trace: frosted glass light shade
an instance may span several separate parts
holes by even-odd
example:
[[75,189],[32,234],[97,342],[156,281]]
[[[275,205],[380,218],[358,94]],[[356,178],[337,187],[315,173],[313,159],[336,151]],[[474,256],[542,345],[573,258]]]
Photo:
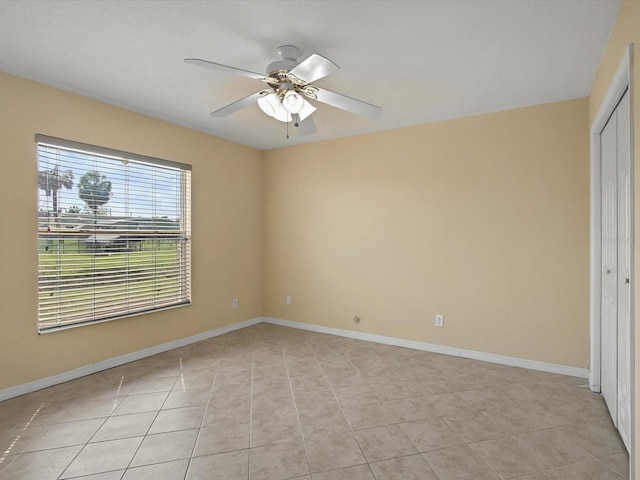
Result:
[[273,116],[276,120],[278,120],[282,122],[289,122],[292,120],[291,115],[287,112],[282,104],[278,99],[277,102],[275,109],[275,112]]
[[299,94],[292,90],[289,90],[284,96],[282,103],[284,108],[288,113],[293,114],[301,113],[300,112],[304,106],[305,101]]
[[301,120],[303,120],[313,113],[317,109],[295,92],[289,92],[285,95],[284,102],[287,102],[287,95],[291,97],[291,93],[295,94],[298,97],[295,100],[295,108],[299,111],[287,111],[287,106],[290,106],[290,103],[283,104],[277,94],[272,92],[257,99],[257,101],[260,108],[264,113],[282,122],[291,122],[292,118],[291,114],[299,114]]
[[316,111],[316,108],[307,101],[304,99],[302,99],[303,103],[303,106],[299,112],[300,120],[303,120]]
[[270,94],[260,97],[257,101],[260,108],[264,113],[272,117],[274,116],[275,110],[271,102],[269,101],[271,96],[275,96],[275,94],[271,93]]

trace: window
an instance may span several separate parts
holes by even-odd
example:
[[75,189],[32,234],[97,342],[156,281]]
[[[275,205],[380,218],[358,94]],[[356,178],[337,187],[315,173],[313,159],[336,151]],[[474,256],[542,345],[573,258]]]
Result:
[[190,166],[41,135],[37,135],[38,185],[38,330],[44,332],[190,304]]

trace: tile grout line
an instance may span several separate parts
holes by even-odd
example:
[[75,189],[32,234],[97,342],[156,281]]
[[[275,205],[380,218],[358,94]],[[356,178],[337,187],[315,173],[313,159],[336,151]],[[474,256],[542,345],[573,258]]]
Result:
[[[156,412],[153,420],[150,424],[145,434],[141,435],[137,435],[95,442],[94,444],[126,439],[135,438],[142,435],[143,439],[133,455],[128,465],[124,470],[125,473],[129,469],[132,462],[139,450],[144,440],[149,434],[150,429],[157,418],[168,398],[172,392],[178,380],[183,374],[183,364],[182,357],[180,357],[180,372],[172,384],[171,389],[167,391],[167,395],[159,409]],[[68,467],[92,440],[98,432],[110,418],[119,417],[144,413],[150,413],[154,410],[147,412],[133,412],[129,414],[119,415],[112,415],[118,407],[114,407],[111,412],[104,420],[102,424],[89,440],[82,446],[83,447],[60,475],[61,477]],[[162,392],[144,392],[136,394],[129,394],[122,396],[125,398],[140,395],[159,393],[165,393],[161,391]],[[102,472],[96,472],[95,474],[110,472],[119,470],[119,469]],[[159,462],[155,464],[169,463],[167,462]],[[139,380],[143,379],[145,375],[137,379]],[[78,422],[83,420],[74,420]],[[117,399],[121,397],[113,397]],[[122,378],[120,383],[122,383]]]
[[594,457],[596,461],[605,466],[607,469],[615,474],[620,476],[622,480],[624,480],[624,475],[602,461],[602,458],[607,458],[605,457]]
[[[162,408],[166,402],[173,388],[177,382],[179,377],[183,370],[183,366],[182,357],[180,357],[180,374],[176,375],[175,379],[171,386],[171,389],[167,393],[165,398],[156,413],[153,420],[150,424],[147,430],[140,443],[136,449],[127,466],[123,475],[124,476],[129,469],[132,468],[131,464],[135,458],[145,440],[149,435],[150,430],[157,419],[159,414],[162,410]],[[130,438],[135,438],[134,436]],[[131,389],[135,388],[135,386]]]
[[253,420],[252,416],[253,412],[253,391],[254,373],[255,347],[254,343],[254,339],[252,336],[251,341],[251,372],[249,398],[250,405],[249,418],[249,442],[247,454],[247,478],[249,479],[251,476],[252,436],[252,430]]
[[[85,442],[77,453],[65,467],[62,471],[56,478],[61,479],[66,471],[73,463],[79,456],[84,450],[90,441],[111,416],[111,415],[116,409],[112,409],[111,413],[104,420],[101,425],[91,437],[87,442]],[[74,405],[80,402],[79,401],[72,404]]]
[[[142,437],[140,443],[131,457],[131,459],[127,465],[124,469],[123,477],[131,467],[131,463],[136,456],[140,450],[140,448],[149,434],[151,428],[158,417],[162,408],[166,402],[173,388],[178,380],[179,375],[176,375],[176,377],[171,385],[171,389],[167,390],[167,395],[160,406],[161,407],[157,410],[152,422],[149,425],[146,432]],[[107,418],[108,419],[112,417],[114,412],[116,411],[117,407],[113,409]],[[90,444],[87,442],[78,453],[79,456],[86,446]],[[125,399],[130,397],[131,395],[135,396],[135,394],[128,393],[125,397]],[[180,370],[182,370],[182,357],[180,357]],[[99,474],[105,472],[95,472],[89,475]],[[139,381],[141,380],[146,376],[144,375],[137,380]],[[133,388],[132,386],[131,392],[135,389],[135,383]],[[152,393],[163,393],[161,392],[149,392]],[[144,395],[144,392],[137,395]],[[126,437],[129,438],[137,438],[135,437]],[[116,417],[123,415],[115,415]],[[145,412],[137,412],[140,413],[147,413]],[[121,439],[114,439],[117,440],[123,440]],[[114,441],[112,440],[105,440],[108,441]],[[121,402],[119,406],[123,404]],[[106,419],[105,422],[106,424]],[[98,443],[100,442],[95,442]],[[75,457],[74,460],[75,462]]]
[[[18,441],[21,436],[20,434],[14,439],[12,443],[6,451],[0,453],[0,473],[3,471],[21,455],[28,452],[25,451],[36,442],[55,425],[55,423],[48,425],[44,425],[45,429],[30,442],[24,447],[21,452],[15,454],[11,461],[2,467],[1,465],[5,459],[11,455],[11,449],[14,443]],[[26,424],[19,428],[23,431],[29,428],[30,424],[34,419],[37,415],[39,411],[44,405],[42,402],[40,406],[34,413]]]
[[205,419],[215,384],[219,371],[219,364],[216,368],[214,376],[205,405],[205,407],[198,431],[194,445],[192,449],[190,457],[189,456],[187,467],[184,474],[183,480],[187,478],[188,475],[191,468],[191,464],[194,457],[195,450],[198,444],[198,441],[200,437],[201,431],[203,427]]
[[281,350],[287,374],[287,378],[292,399],[301,436],[306,459],[309,472],[309,476],[311,476],[312,472],[309,458],[309,454],[307,448],[306,441],[300,418],[296,400],[294,393],[290,375],[286,352],[281,345]]
[[[396,423],[392,425],[398,425],[400,428],[400,430],[407,439],[414,447],[419,455],[435,476],[439,479],[440,478],[436,473],[431,466],[426,460],[423,455],[411,440],[402,429],[400,426],[401,423],[412,423],[410,422],[403,422],[399,421],[397,417],[389,412],[392,418]],[[362,378],[360,371],[347,354],[341,349],[340,350],[343,356],[348,360],[351,365],[356,371],[361,378]],[[344,411],[342,410],[342,406],[338,400],[333,389],[329,383],[329,385],[331,390],[346,420],[346,415],[344,415]],[[368,465],[371,471],[370,463],[356,438],[356,441]],[[383,403],[376,392],[372,392],[376,397],[381,405],[387,410]],[[347,420],[347,424],[348,422],[355,439],[355,432],[352,427],[348,419]],[[488,468],[501,478],[503,478],[496,472],[487,464]],[[474,452],[477,457],[486,464],[486,462],[482,459]],[[365,381],[364,385],[368,388],[370,387]],[[415,455],[417,454],[405,455],[408,456]],[[376,357],[380,358],[377,354],[376,352]],[[372,428],[380,428],[378,427],[369,427]],[[389,425],[384,425],[382,426],[386,427]],[[439,416],[434,418],[440,418]],[[399,457],[393,457],[396,458],[401,458]]]
[[[355,432],[352,426],[344,412],[343,408],[335,393],[334,389],[329,380],[323,367],[317,358],[315,350],[312,348],[313,355],[315,360],[322,372],[326,382],[332,395],[337,404],[339,409],[348,425],[352,435],[371,473],[375,477],[371,469],[369,461],[356,437]],[[347,355],[346,355],[341,347],[339,347],[340,354],[348,361],[355,370],[360,378],[362,378],[360,372]]]

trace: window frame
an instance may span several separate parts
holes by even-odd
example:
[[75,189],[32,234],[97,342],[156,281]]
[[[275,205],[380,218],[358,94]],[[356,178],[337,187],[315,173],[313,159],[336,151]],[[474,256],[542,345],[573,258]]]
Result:
[[[192,248],[191,221],[191,176],[192,166],[187,164],[84,143],[36,133],[36,166],[39,175],[42,166],[40,158],[40,146],[43,145],[100,157],[102,162],[108,162],[108,159],[130,161],[146,165],[152,168],[156,167],[172,169],[180,171],[180,224],[178,240],[182,243],[183,252],[178,254],[186,257],[177,263],[178,271],[173,278],[185,277],[184,281],[179,281],[179,286],[185,290],[184,299],[175,303],[125,313],[97,316],[93,313],[92,318],[64,321],[55,325],[44,325],[45,320],[41,320],[41,255],[40,251],[41,233],[39,212],[36,230],[38,247],[36,252],[37,256],[37,289],[38,293],[37,316],[36,322],[38,334],[45,334],[68,329],[142,315],[192,305],[192,263],[191,252]],[[36,191],[39,200],[41,197],[39,185]],[[123,308],[127,302],[115,303]],[[126,275],[127,282],[131,281],[130,275]],[[96,227],[94,235],[101,230]],[[96,257],[98,253],[92,252],[92,257]],[[62,262],[57,262],[58,269]],[[157,201],[155,195],[152,201]],[[153,249],[154,254],[159,250]],[[92,284],[87,282],[88,287]]]

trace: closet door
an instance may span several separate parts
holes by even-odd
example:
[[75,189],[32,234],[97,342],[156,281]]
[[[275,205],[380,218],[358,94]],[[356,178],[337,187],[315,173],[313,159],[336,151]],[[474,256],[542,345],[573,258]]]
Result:
[[628,449],[630,433],[631,377],[630,341],[632,262],[632,240],[633,236],[631,217],[632,194],[630,152],[629,93],[625,92],[601,134],[601,184],[602,204],[601,217],[602,240],[601,344],[601,391],[613,421]]

